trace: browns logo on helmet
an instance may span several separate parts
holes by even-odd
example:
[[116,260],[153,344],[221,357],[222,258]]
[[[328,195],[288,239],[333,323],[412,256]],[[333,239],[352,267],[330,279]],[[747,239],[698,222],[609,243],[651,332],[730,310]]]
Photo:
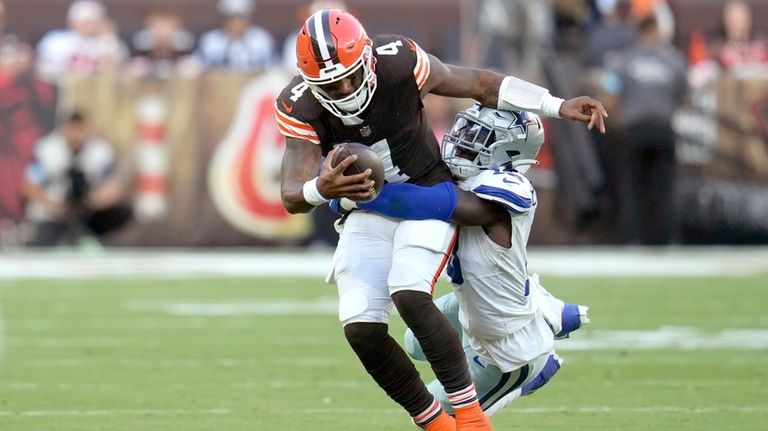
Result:
[[[372,52],[372,42],[361,23],[353,16],[347,12],[339,9],[323,9],[310,16],[303,25],[297,39],[296,50],[298,67],[300,74],[322,106],[338,117],[349,118],[361,114],[368,106],[377,87],[377,83]],[[343,79],[349,79],[353,87],[353,91],[338,97],[329,90]]]

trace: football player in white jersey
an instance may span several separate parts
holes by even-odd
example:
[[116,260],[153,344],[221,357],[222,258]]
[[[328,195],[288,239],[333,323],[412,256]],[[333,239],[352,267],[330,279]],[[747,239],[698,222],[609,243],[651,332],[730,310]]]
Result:
[[[458,241],[448,265],[448,273],[455,290],[435,302],[462,337],[467,359],[481,405],[486,414],[491,415],[519,396],[530,394],[548,381],[560,368],[560,360],[554,352],[554,339],[564,337],[588,322],[587,307],[564,303],[547,292],[539,283],[538,275],[528,275],[526,246],[537,204],[536,191],[523,173],[533,164],[545,137],[539,116],[523,111],[504,111],[476,105],[458,115],[451,131],[443,140],[443,158],[458,183],[442,183],[429,187],[407,184],[387,184],[375,201],[358,205],[344,198],[332,204],[346,211],[355,208],[404,219],[440,219],[460,225]],[[406,332],[405,348],[414,359],[425,360],[415,336]],[[436,379],[428,388],[440,401],[446,411],[452,412],[446,393]]]

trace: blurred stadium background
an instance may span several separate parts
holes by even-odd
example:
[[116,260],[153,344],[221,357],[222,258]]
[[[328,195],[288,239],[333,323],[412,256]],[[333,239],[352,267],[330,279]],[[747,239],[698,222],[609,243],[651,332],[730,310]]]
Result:
[[[234,430],[296,430],[411,429],[404,415],[372,384],[345,343],[335,316],[335,290],[322,282],[336,240],[332,214],[320,207],[309,215],[290,216],[282,208],[278,189],[282,141],[272,115],[272,101],[293,71],[283,47],[315,3],[291,0],[102,0],[103,10],[66,0],[0,0],[0,430]],[[552,384],[494,417],[496,428],[564,429],[768,430],[765,354],[768,349],[768,51],[768,0],[751,0],[746,9],[718,0],[389,0],[347,0],[344,5],[361,19],[371,35],[400,32],[448,63],[491,68],[542,84],[562,98],[586,93],[611,103],[607,137],[592,136],[579,125],[549,120],[541,164],[530,171],[541,200],[531,240],[530,268],[555,295],[589,305],[593,323],[557,345],[566,363]],[[671,233],[661,239],[634,237],[621,214],[626,210],[615,149],[633,141],[632,130],[619,120],[632,101],[622,101],[615,89],[610,59],[633,48],[636,26],[650,15],[657,18],[664,46],[677,50],[687,64],[686,94],[669,120],[674,132],[674,172],[661,187],[671,190],[665,220]],[[64,210],[29,191],[37,179],[40,142],[70,124],[73,111],[81,115],[91,132],[114,151],[106,163],[114,188],[108,207],[130,208],[131,217],[95,231],[70,193],[58,191]],[[202,47],[203,34],[242,16],[261,29],[258,46],[245,63],[213,61]],[[470,103],[429,97],[425,102],[435,133],[444,134],[457,110]],[[40,228],[52,221],[64,226],[54,241],[40,241]],[[84,30],[72,21],[97,23]],[[659,190],[634,190],[641,198]]]

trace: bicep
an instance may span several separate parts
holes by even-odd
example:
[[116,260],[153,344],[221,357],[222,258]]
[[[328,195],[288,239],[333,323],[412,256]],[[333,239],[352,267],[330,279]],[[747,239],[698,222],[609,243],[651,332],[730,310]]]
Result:
[[487,106],[496,106],[498,102],[498,92],[503,76],[486,70],[467,68],[445,64],[434,56],[428,54],[430,62],[430,74],[421,91],[422,97],[428,93],[449,97],[464,98],[472,98]]
[[456,207],[451,221],[459,225],[470,226],[490,226],[498,223],[507,221],[509,217],[505,208],[501,205],[481,198],[471,192],[460,189],[456,186]]

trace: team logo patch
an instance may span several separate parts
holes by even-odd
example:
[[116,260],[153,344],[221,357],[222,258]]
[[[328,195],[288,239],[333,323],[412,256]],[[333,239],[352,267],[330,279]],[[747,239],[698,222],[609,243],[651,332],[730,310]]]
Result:
[[369,126],[365,126],[359,129],[361,136],[365,137],[369,137],[370,136],[372,132],[370,127]]

